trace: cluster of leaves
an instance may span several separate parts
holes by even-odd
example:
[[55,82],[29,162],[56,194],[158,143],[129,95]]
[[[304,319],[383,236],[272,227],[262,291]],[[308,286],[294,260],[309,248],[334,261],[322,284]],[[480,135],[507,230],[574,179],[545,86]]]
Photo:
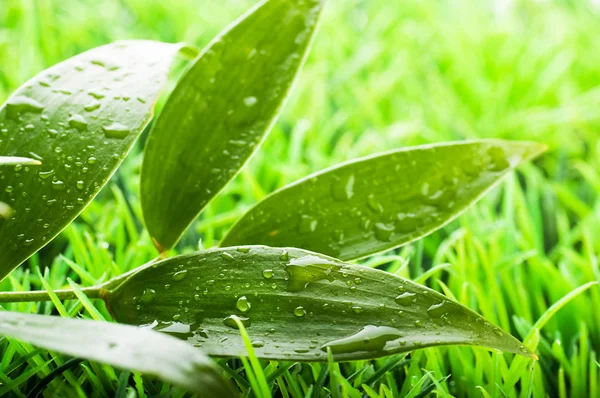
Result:
[[[221,396],[230,388],[219,381],[219,373],[203,352],[212,356],[237,356],[251,350],[258,358],[306,361],[345,360],[372,358],[429,346],[456,344],[470,344],[535,357],[525,346],[472,311],[427,288],[385,272],[342,262],[360,258],[416,240],[450,222],[518,165],[545,150],[537,143],[484,140],[401,149],[341,164],[289,185],[261,201],[236,223],[217,249],[154,261],[97,287],[81,290],[75,285],[55,297],[103,298],[116,321],[145,328],[6,312],[0,313],[0,333],[57,351],[159,376],[197,392]],[[181,45],[147,41],[127,41],[96,48],[59,64],[32,79],[13,94],[0,111],[0,185],[0,279],[50,241],[78,215],[106,183],[152,118],[154,105],[177,53],[195,54],[195,50]],[[141,178],[141,198],[145,224],[163,258],[174,247],[187,227],[247,162],[273,125],[309,49],[323,6],[323,0],[269,0],[262,2],[227,29],[195,57],[175,87],[152,126],[146,146]],[[37,300],[41,295],[5,294],[6,300]],[[158,330],[187,340],[190,344],[148,329]],[[88,344],[93,333],[95,344]]]

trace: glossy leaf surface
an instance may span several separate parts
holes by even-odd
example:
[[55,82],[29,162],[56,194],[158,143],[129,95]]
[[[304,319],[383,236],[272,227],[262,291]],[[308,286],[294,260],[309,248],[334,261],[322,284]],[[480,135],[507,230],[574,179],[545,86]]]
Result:
[[16,91],[0,109],[0,155],[26,157],[42,162],[40,166],[16,165],[12,167],[0,167],[0,202],[4,202],[14,210],[10,219],[0,218],[0,279],[46,244],[80,213],[112,175],[152,116],[153,105],[166,79],[171,63],[181,46],[151,41],[124,41],[96,48],[65,61],[39,74]]
[[164,380],[201,394],[205,397],[222,397],[234,395],[233,389],[221,378],[219,369],[202,351],[186,343],[167,335],[130,326],[104,322],[39,315],[0,311],[0,335],[14,338],[55,352],[96,361],[158,377]]
[[203,208],[243,166],[269,131],[279,112],[310,45],[324,0],[268,0],[261,3],[220,35],[204,50],[178,83],[151,131],[146,147],[141,180],[141,200],[146,225],[160,251],[171,248]]
[[323,253],[344,260],[356,259],[402,245],[429,234],[454,219],[492,187],[507,173],[521,163],[543,152],[544,146],[538,143],[483,140],[470,142],[447,143],[407,148],[351,161],[311,175],[275,192],[256,205],[238,221],[223,240],[220,246],[231,246],[245,244],[263,244],[276,247],[296,247]]
[[224,356],[242,355],[246,352],[233,316],[241,318],[252,340],[257,356],[261,358],[300,361],[326,361],[326,348],[331,347],[335,360],[347,360],[373,358],[430,346],[457,344],[478,345],[529,356],[534,356],[514,338],[465,307],[428,288],[379,270],[346,264],[325,256],[297,249],[282,249],[259,246],[219,249],[171,258],[148,266],[134,274],[106,296],[107,302],[117,320],[124,323],[142,325],[178,336],[201,348],[209,355]]

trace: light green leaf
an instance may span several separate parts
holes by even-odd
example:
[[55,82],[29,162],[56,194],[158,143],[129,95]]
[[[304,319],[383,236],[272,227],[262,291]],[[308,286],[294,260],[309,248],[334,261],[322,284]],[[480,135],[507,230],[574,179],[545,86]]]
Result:
[[104,363],[117,367],[136,371],[149,375],[155,376],[200,394],[204,397],[223,397],[236,395],[229,384],[222,378],[216,365],[199,349],[179,340],[163,334],[130,326],[104,322],[39,315],[0,311],[0,334],[30,343],[48,350]]
[[22,157],[8,156],[0,156],[0,166],[15,165],[41,165],[41,162],[38,160]]
[[65,61],[39,74],[16,91],[0,109],[0,153],[7,156],[25,156],[41,161],[43,165],[34,167],[20,164],[13,167],[0,167],[0,199],[15,211],[10,219],[0,218],[0,279],[47,243],[75,218],[99,191],[116,169],[152,116],[153,105],[166,79],[171,63],[181,46],[151,41],[124,41],[96,48]]
[[256,205],[237,222],[220,244],[224,247],[245,244],[263,244],[275,247],[291,246],[319,252],[345,260],[355,259],[403,245],[435,231],[454,219],[495,185],[502,177],[521,163],[538,155],[546,149],[539,143],[492,140],[482,140],[469,142],[448,143],[406,148],[347,162],[309,176],[275,192]]
[[514,338],[467,308],[432,290],[386,272],[356,265],[350,265],[325,256],[297,249],[279,249],[260,246],[217,249],[167,259],[140,269],[104,296],[117,321],[135,325],[144,325],[181,337],[200,347],[209,355],[222,356],[244,355],[245,349],[233,316],[242,318],[258,358],[300,361],[325,361],[327,348],[331,348],[336,360],[348,360],[374,358],[431,346],[458,344],[477,345],[533,357],[532,353]]
[[146,225],[159,250],[163,251],[172,247],[187,227],[205,206],[241,168],[253,153],[275,121],[295,77],[307,53],[324,0],[268,0],[262,2],[221,34],[202,52],[174,89],[151,132],[146,146],[141,178],[141,200]]

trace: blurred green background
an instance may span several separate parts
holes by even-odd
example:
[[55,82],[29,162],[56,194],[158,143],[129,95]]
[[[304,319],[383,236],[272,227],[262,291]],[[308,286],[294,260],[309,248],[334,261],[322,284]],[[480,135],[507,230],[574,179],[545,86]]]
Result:
[[[460,219],[420,242],[368,260],[366,264],[394,271],[413,280],[435,265],[448,262],[452,266],[428,275],[427,284],[452,296],[524,340],[540,317],[549,321],[526,341],[540,352],[540,362],[532,363],[506,355],[468,348],[427,349],[413,354],[411,364],[389,372],[374,389],[382,396],[402,396],[430,385],[438,396],[600,396],[600,288],[595,286],[555,313],[552,305],[575,288],[589,281],[600,281],[600,45],[600,8],[587,1],[550,0],[494,1],[462,0],[330,0],[313,51],[277,124],[252,162],[203,213],[178,246],[179,252],[213,246],[237,217],[265,194],[304,175],[341,161],[389,149],[416,144],[487,137],[542,141],[550,147],[548,153],[514,175]],[[0,101],[39,71],[87,49],[117,40],[136,38],[188,43],[201,47],[255,1],[239,0],[0,0]],[[40,288],[36,267],[53,266],[45,276],[54,288],[63,287],[68,275],[86,286],[151,260],[155,252],[143,227],[138,196],[142,144],[136,147],[114,178],[76,223],[0,285],[2,289]],[[370,373],[386,360],[341,365],[339,369],[343,381],[364,365]],[[19,304],[6,308],[45,313],[54,311],[50,305]],[[343,383],[347,395],[364,393],[353,378]],[[302,379],[306,388],[313,384],[304,364],[293,375]],[[25,393],[37,375],[20,386]],[[3,370],[10,365],[12,358],[1,362]],[[81,307],[72,302],[73,315]]]

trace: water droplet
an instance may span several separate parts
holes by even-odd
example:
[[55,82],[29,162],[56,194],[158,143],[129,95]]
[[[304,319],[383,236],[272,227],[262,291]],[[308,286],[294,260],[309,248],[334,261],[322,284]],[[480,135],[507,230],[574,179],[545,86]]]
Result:
[[142,295],[139,300],[143,303],[149,303],[153,301],[156,295],[156,291],[155,290],[150,288],[145,288]]
[[57,180],[52,182],[52,186],[53,190],[57,191],[61,191],[65,189],[65,186],[63,181]]
[[187,270],[183,270],[181,271],[175,272],[172,277],[172,280],[176,282],[178,282],[183,281],[187,276],[188,272]]
[[258,101],[256,97],[252,96],[250,96],[245,98],[244,98],[243,102],[247,107],[251,107],[255,105]]
[[70,127],[74,128],[80,131],[83,131],[87,129],[88,123],[85,118],[84,119],[81,115],[75,114],[73,114],[68,120]]
[[358,332],[350,336],[340,339],[328,342],[321,347],[321,350],[326,351],[329,347],[334,354],[345,354],[359,352],[378,352],[385,351],[387,344],[396,341],[404,335],[399,330],[391,327],[368,325],[363,328]]
[[303,306],[298,306],[293,310],[293,314],[297,317],[302,317],[306,315],[306,311]]
[[310,284],[322,280],[334,281],[334,277],[332,273],[341,269],[341,265],[334,263],[329,260],[312,255],[309,255],[298,258],[294,258],[287,264],[286,271],[289,276],[288,286],[287,289],[292,292],[297,292],[306,288]]
[[252,341],[252,346],[255,348],[261,348],[265,346],[265,342],[260,340],[254,340],[256,341]]
[[234,260],[233,254],[232,256],[230,253],[224,252],[222,254],[221,252],[221,257],[227,260],[232,261]]
[[493,146],[488,149],[487,154],[489,155],[491,162],[489,168],[490,171],[498,172],[502,171],[510,167],[510,164],[506,158],[504,149],[497,146]]
[[8,110],[15,113],[24,112],[41,113],[45,107],[39,102],[31,98],[23,96],[17,96],[8,100],[6,104]]
[[246,297],[247,296],[242,296],[237,300],[236,304],[236,308],[242,312],[246,312],[250,310],[251,308],[251,304]]
[[412,304],[416,301],[416,294],[414,293],[406,292],[396,297],[395,300],[398,304],[405,306],[408,306]]
[[130,129],[123,125],[117,122],[113,122],[113,123],[107,126],[102,126],[105,136],[108,138],[124,139],[130,132]]
[[351,199],[354,195],[354,188],[355,178],[353,174],[351,174],[344,179],[332,185],[332,195],[334,199],[339,201],[343,201]]
[[40,171],[38,174],[38,176],[42,179],[46,179],[50,177],[54,174],[54,170],[50,170],[48,171]]
[[175,316],[174,314],[172,318],[173,320],[174,321],[178,321],[181,317],[181,315],[179,314],[175,314]]
[[298,232],[304,234],[315,231],[317,227],[318,221],[314,218],[312,216],[306,215],[302,215],[298,226]]
[[98,161],[97,160],[96,158],[92,156],[93,157],[89,157],[87,161],[89,165],[90,164],[94,164]]
[[84,181],[79,180],[79,181],[76,182],[76,186],[78,190],[83,190],[84,188]]
[[384,209],[382,205],[378,202],[373,194],[370,194],[367,199],[367,204],[368,206],[373,212],[378,213],[383,213]]
[[265,279],[271,279],[274,275],[274,273],[272,269],[265,269],[262,274]]
[[435,318],[439,318],[448,313],[456,311],[456,307],[451,303],[445,300],[440,303],[431,305],[427,310],[427,312],[431,317]]
[[249,318],[245,317],[241,317],[234,315],[230,315],[223,320],[223,324],[234,329],[239,329],[239,328],[234,318],[238,318],[241,322],[243,326],[247,328],[251,326],[251,323]]
[[101,104],[99,101],[95,100],[94,100],[84,107],[84,110],[88,112],[91,112],[100,108]]
[[381,241],[390,241],[393,234],[395,230],[395,226],[394,225],[390,225],[383,223],[376,223],[375,226],[375,238]]
[[88,93],[91,96],[96,99],[101,99],[105,97],[105,95],[98,90],[89,90]]

